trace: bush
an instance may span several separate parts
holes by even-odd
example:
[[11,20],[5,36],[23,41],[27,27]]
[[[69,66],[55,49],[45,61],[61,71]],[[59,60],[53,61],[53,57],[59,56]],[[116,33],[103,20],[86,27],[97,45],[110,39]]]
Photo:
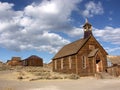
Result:
[[21,76],[19,76],[18,79],[21,80],[24,78]]
[[54,76],[50,77],[53,79],[64,79],[60,76]]
[[80,76],[76,74],[71,74],[69,77],[69,79],[74,79],[75,80],[80,78]]

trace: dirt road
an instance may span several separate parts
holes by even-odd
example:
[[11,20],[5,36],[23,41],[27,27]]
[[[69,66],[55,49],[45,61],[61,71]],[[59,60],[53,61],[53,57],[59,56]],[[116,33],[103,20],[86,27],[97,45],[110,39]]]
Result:
[[0,90],[120,90],[120,80],[116,79],[103,79],[105,80],[98,79],[100,80],[95,79],[81,78],[83,79],[75,80],[53,80],[49,81],[51,80],[34,81],[22,81],[6,80],[0,80]]

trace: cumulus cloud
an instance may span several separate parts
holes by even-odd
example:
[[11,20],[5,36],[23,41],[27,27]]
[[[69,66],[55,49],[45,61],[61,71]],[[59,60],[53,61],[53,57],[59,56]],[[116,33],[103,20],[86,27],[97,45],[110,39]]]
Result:
[[95,15],[100,15],[104,13],[104,12],[101,2],[96,3],[92,1],[91,1],[86,4],[85,5],[85,10],[82,12],[83,16],[88,17],[93,17]]
[[[24,50],[33,50],[46,51],[51,53],[55,53],[64,45],[69,43],[71,42],[58,34],[53,32],[62,32],[72,37],[82,36],[83,34],[83,29],[78,27],[72,27],[69,22],[70,18],[70,16],[73,10],[76,10],[76,4],[82,1],[83,0],[71,0],[71,2],[68,0],[44,0],[40,3],[36,4],[37,3],[32,3],[31,5],[27,5],[22,11],[17,11],[13,10],[13,8],[14,4],[0,2],[0,46],[17,51]],[[95,29],[95,31],[93,31],[94,35],[104,41],[110,42],[113,44],[115,44],[120,45],[119,39],[120,39],[119,34],[120,28],[117,28],[109,27],[108,26],[103,29]],[[95,3],[91,1],[85,5],[86,9],[83,11],[83,15],[85,16],[92,17],[95,15],[102,14],[104,11],[100,2],[96,3]],[[112,36],[112,40],[111,38]]]
[[9,20],[12,18],[10,17],[15,15],[13,10],[12,9],[12,8],[14,5],[15,4],[3,3],[0,2],[0,19],[2,20],[6,20],[4,21]]
[[107,26],[103,29],[95,29],[94,34],[95,36],[106,42],[109,42],[113,44],[120,45],[120,40],[119,42],[120,38],[120,31],[119,33],[120,29],[120,28],[115,28],[108,26]]
[[53,32],[53,31],[57,31],[61,32],[67,30],[72,29],[72,28],[68,22],[70,18],[72,11],[76,9],[76,4],[83,0],[72,0],[71,2],[68,0],[63,1],[61,0],[54,0],[46,1],[48,0],[43,0],[40,4],[32,3],[31,5],[27,5],[22,11],[17,11],[13,10],[13,8],[14,4],[0,2],[0,19],[0,46],[14,50],[18,51],[22,50],[33,49],[42,51],[46,51],[51,53],[55,53],[60,47],[68,43],[70,43],[70,41]]
[[78,28],[80,27],[76,28],[78,27],[72,27],[74,28],[68,31],[67,32],[68,35],[72,37],[80,37],[78,38],[82,37],[83,33],[83,28]]
[[115,48],[106,47],[105,49],[109,52],[113,52],[118,51],[120,50],[120,47],[113,47]]

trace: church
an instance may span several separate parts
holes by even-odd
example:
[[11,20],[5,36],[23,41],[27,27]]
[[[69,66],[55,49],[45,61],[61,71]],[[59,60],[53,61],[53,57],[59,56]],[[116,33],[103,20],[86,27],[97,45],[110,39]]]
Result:
[[53,65],[53,70],[54,72],[58,72],[68,74],[76,74],[80,76],[93,76],[97,73],[100,72],[104,72],[107,68],[107,57],[108,53],[105,50],[96,39],[93,34],[92,31],[92,26],[88,21],[87,19],[83,27],[84,33],[84,34],[83,38],[80,39],[71,43],[66,45],[60,49],[56,55],[54,56],[52,60],[53,64],[52,67]]

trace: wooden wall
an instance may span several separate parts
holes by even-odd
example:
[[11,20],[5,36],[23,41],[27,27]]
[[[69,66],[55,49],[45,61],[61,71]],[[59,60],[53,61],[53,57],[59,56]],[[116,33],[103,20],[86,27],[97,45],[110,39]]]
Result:
[[24,61],[26,64],[26,66],[43,66],[43,61],[44,60],[35,58],[33,59],[27,59]]
[[116,77],[120,76],[120,66],[118,65],[116,66],[115,66],[107,68],[107,72],[111,75]]

